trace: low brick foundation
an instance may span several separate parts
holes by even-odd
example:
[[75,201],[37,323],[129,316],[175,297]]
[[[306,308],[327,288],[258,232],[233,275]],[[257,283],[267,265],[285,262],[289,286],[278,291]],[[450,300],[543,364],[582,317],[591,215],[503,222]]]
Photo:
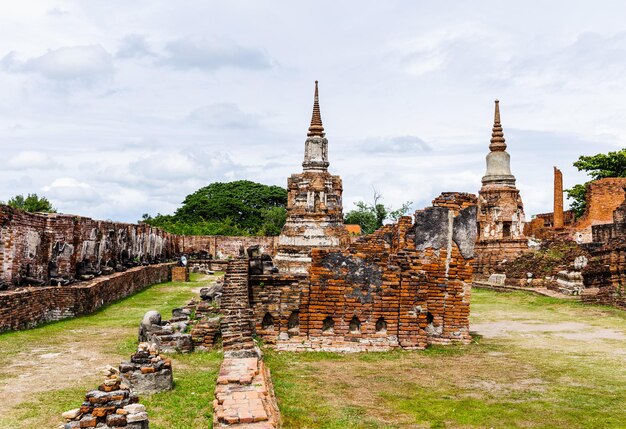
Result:
[[170,263],[138,267],[123,272],[97,278],[93,280],[66,286],[32,287],[14,291],[0,292],[0,332],[20,329],[31,328],[39,324],[92,313],[103,306],[142,290],[148,286],[169,280]]
[[269,371],[261,360],[257,358],[225,358],[221,366],[215,391],[214,410],[214,428],[229,427],[243,429],[274,429],[280,427],[280,415],[274,394]]
[[172,277],[172,282],[187,282],[190,280],[189,277],[189,268],[187,267],[172,267],[172,272],[171,279]]

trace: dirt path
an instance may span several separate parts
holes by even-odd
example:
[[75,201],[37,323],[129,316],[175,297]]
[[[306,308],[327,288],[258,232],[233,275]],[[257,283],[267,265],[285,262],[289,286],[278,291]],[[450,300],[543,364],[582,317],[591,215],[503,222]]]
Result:
[[[60,389],[75,385],[81,385],[88,382],[97,383],[101,377],[96,375],[99,369],[109,364],[113,364],[123,356],[103,351],[115,349],[113,342],[118,338],[122,338],[129,335],[134,331],[112,328],[80,337],[73,341],[31,348],[18,354],[3,370],[3,378],[0,382],[0,417],[30,396],[44,391]],[[108,337],[110,341],[103,341],[103,337]]]
[[[9,418],[12,409],[44,392],[82,386],[95,387],[102,377],[98,373],[106,364],[116,365],[130,354],[136,340],[137,328],[142,314],[149,309],[180,306],[201,289],[214,281],[217,277],[203,276],[185,286],[168,283],[154,286],[140,293],[140,297],[133,296],[120,301],[93,315],[65,321],[21,332],[9,333],[0,338],[0,427],[4,418]],[[7,348],[17,349],[16,353],[8,353]],[[162,310],[164,320],[170,315]],[[6,349],[3,354],[3,341]]]

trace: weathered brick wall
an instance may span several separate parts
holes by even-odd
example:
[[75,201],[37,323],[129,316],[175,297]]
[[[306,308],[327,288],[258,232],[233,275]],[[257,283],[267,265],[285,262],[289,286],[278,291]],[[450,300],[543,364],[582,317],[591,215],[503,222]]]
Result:
[[587,185],[587,191],[586,195],[587,207],[585,212],[572,227],[575,233],[575,237],[583,242],[592,242],[592,225],[604,224],[613,222],[613,213],[625,200],[624,188],[626,187],[626,178],[606,178],[593,181]]
[[456,213],[460,210],[473,206],[476,206],[478,200],[476,195],[469,193],[448,192],[444,192],[432,201],[432,205],[437,207],[441,207],[448,208],[452,210]]
[[295,341],[306,340],[306,327],[301,328],[300,311],[304,302],[308,302],[308,295],[310,284],[308,275],[280,274],[278,275],[258,275],[250,276],[250,297],[254,320],[255,332],[269,344],[275,344],[281,336]]
[[132,294],[150,285],[167,281],[171,264],[160,264],[133,268],[125,272],[112,274],[111,276],[101,277],[90,281],[68,286],[54,286],[31,288],[5,292],[0,292],[0,332],[4,331],[29,328],[42,323],[91,313],[103,306]]
[[598,241],[605,242],[610,238],[607,228],[598,228],[596,237],[592,231],[596,226],[613,223],[613,213],[625,200],[624,188],[626,187],[626,178],[606,178],[593,181],[587,185],[586,202],[587,207],[583,216],[576,220],[572,211],[564,211],[563,229],[554,229],[554,213],[545,213],[536,215],[525,227],[524,232],[526,236],[533,237],[537,239],[550,239],[561,236],[571,238],[581,243],[586,243]]
[[277,237],[177,236],[145,224],[130,224],[96,220],[73,215],[28,213],[0,204],[0,284],[50,284],[52,279],[74,279],[82,272],[98,272],[106,267],[112,269],[119,265],[128,266],[165,261],[183,253],[191,254],[206,253],[219,258],[238,257],[240,247],[246,248],[258,244],[263,252],[275,256]]
[[51,278],[74,279],[79,271],[98,271],[106,267],[113,268],[118,264],[127,265],[164,261],[177,253],[176,243],[171,234],[144,224],[136,225],[95,220],[77,216],[54,214],[35,214],[13,209],[0,204],[0,281],[10,284],[48,284]]
[[476,233],[476,207],[464,203],[461,198],[455,207],[453,198],[445,199],[447,207],[433,207],[416,213],[416,224],[408,217],[401,218],[397,224],[388,225],[342,249],[313,249],[310,277],[294,275],[252,276],[250,280],[253,309],[257,334],[280,349],[299,350],[311,349],[340,351],[385,350],[398,347],[409,349],[423,348],[432,343],[469,342],[469,307],[472,272],[471,261]]
[[583,271],[584,284],[586,288],[597,289],[597,294],[584,294],[582,297],[585,302],[592,302],[610,305],[626,309],[626,200],[613,212],[613,224],[593,225],[592,230],[595,243],[588,245],[591,254],[590,263]]
[[619,308],[626,309],[626,240],[622,239],[612,239],[611,242],[592,252],[592,261],[583,271],[583,281],[586,289],[595,289],[597,293],[583,294],[581,297],[584,302],[611,305]]
[[527,240],[524,235],[524,229],[525,221],[522,201],[518,190],[512,187],[491,185],[481,188],[478,199],[478,239],[476,245],[476,257],[474,261],[474,270],[477,277],[487,277],[491,274],[499,271],[499,267],[504,261],[511,260],[528,250]]
[[278,237],[268,236],[232,237],[234,236],[177,236],[178,247],[182,253],[191,254],[198,254],[203,253],[213,255],[214,259],[234,258],[239,256],[239,251],[242,246],[244,249],[256,245],[260,246],[261,253],[267,253],[273,257],[276,253],[276,249]]
[[237,258],[230,261],[226,270],[220,303],[220,311],[224,316],[221,323],[223,346],[224,351],[234,357],[248,357],[255,356],[253,338],[253,313],[250,307],[249,296],[248,269],[249,261],[245,258]]
[[527,222],[524,227],[524,234],[528,237],[533,237],[540,240],[554,238],[555,236],[563,234],[563,232],[568,230],[575,222],[574,215],[574,211],[568,210],[563,212],[563,230],[556,231],[553,227],[554,217],[553,213],[545,213],[534,215],[530,222]]

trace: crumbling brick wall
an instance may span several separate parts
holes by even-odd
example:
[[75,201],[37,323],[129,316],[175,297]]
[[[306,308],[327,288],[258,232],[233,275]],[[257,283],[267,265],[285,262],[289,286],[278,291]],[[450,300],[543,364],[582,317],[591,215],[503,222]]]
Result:
[[398,347],[409,349],[423,348],[432,343],[469,342],[469,307],[472,272],[471,262],[476,234],[476,207],[462,193],[456,201],[452,193],[439,201],[444,207],[432,207],[416,213],[415,225],[409,216],[401,218],[397,224],[388,225],[348,246],[340,249],[313,249],[310,277],[294,275],[251,276],[251,293],[257,334],[280,349],[301,350],[311,349],[340,351],[385,350]]
[[595,243],[588,245],[591,254],[590,263],[583,271],[583,280],[586,288],[598,291],[594,294],[590,293],[582,296],[584,301],[610,305],[626,309],[626,200],[613,212],[613,224],[595,225],[592,228]]
[[624,202],[625,198],[624,188],[626,187],[626,178],[605,178],[590,182],[587,186],[586,191],[586,196],[587,207],[585,212],[575,223],[572,228],[572,233],[574,238],[581,242],[592,242],[592,226],[595,225],[613,223],[613,212]]
[[103,277],[69,286],[53,286],[23,289],[14,291],[0,292],[0,332],[4,331],[31,328],[41,323],[48,322],[91,313],[103,306],[141,290],[150,285],[167,281],[171,264],[161,264],[144,267],[136,267],[125,272]]
[[224,279],[224,284],[220,301],[220,311],[224,316],[221,323],[223,347],[225,352],[234,357],[248,357],[255,355],[253,339],[253,314],[249,300],[248,268],[249,264],[247,258],[237,258],[229,262]]
[[0,281],[10,284],[49,284],[51,279],[74,279],[77,274],[103,270],[107,266],[112,272],[117,264],[128,266],[165,261],[177,252],[176,242],[171,234],[144,224],[136,225],[93,220],[89,218],[68,215],[27,213],[0,204]]
[[207,255],[212,255],[214,259],[233,258],[237,257],[241,248],[246,249],[255,245],[259,245],[261,253],[266,253],[275,257],[278,237],[268,236],[252,236],[248,237],[232,236],[177,236],[178,246],[181,252],[186,254]]
[[583,281],[586,289],[595,293],[585,293],[581,297],[584,302],[591,303],[596,303],[614,306],[626,310],[626,239],[623,237],[613,239],[608,243],[599,248],[591,251],[592,258],[589,264],[583,271]]
[[109,270],[113,271],[117,265],[129,267],[141,264],[161,262],[182,254],[204,254],[216,257],[237,257],[241,248],[259,245],[262,252],[275,255],[277,237],[177,236],[145,224],[132,224],[93,220],[89,218],[69,215],[29,213],[0,204],[0,284],[28,284],[32,285],[57,284],[58,280],[65,281],[78,278],[82,272],[87,274]]

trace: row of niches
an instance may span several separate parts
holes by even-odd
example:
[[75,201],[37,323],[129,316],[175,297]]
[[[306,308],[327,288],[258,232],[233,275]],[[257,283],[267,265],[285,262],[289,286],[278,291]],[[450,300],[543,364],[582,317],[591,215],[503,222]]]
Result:
[[[296,310],[292,312],[288,320],[288,332],[293,333],[299,333],[299,311]],[[348,327],[349,334],[361,334],[362,324],[359,318],[355,314],[350,321]],[[269,312],[264,315],[262,322],[262,328],[267,331],[275,330],[275,324],[274,317]],[[335,322],[331,316],[327,316],[322,323],[322,333],[334,334]],[[378,334],[387,334],[387,323],[382,316],[377,319],[375,326],[375,332]]]

